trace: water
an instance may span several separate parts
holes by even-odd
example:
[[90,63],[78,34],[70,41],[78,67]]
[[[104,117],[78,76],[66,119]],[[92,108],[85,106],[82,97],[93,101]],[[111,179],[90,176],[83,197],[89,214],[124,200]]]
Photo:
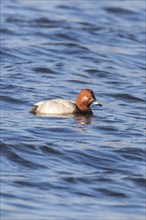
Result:
[[[146,182],[145,169],[145,37],[145,4],[144,0],[106,1],[76,1],[14,0],[1,0],[1,7],[1,116],[1,220],[22,220],[26,219],[41,220],[73,220],[88,219],[105,220],[145,220],[145,186]],[[92,106],[94,117],[45,117],[35,116],[29,113],[33,103],[42,100],[56,98],[75,99],[76,95],[83,88],[89,88],[93,90],[98,100],[104,105],[100,108]]]

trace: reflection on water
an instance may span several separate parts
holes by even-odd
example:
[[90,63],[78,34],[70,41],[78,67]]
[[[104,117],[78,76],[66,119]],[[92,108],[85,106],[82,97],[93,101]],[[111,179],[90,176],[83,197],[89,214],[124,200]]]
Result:
[[85,124],[90,124],[92,122],[92,118],[93,116],[82,115],[80,116],[75,117],[75,121],[76,123]]
[[49,114],[45,114],[41,113],[36,114],[34,113],[30,113],[33,115],[37,117],[37,116],[41,116],[46,117],[49,119],[51,117],[58,118],[62,118],[66,119],[69,118],[73,118],[76,123],[85,124],[90,124],[92,120],[92,118],[93,116],[84,115],[76,116],[75,116],[71,114],[51,114],[53,115]]

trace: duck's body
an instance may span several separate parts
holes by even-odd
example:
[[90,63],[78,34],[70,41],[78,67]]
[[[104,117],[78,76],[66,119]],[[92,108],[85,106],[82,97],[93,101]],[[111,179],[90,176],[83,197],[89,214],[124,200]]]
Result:
[[68,100],[59,99],[55,99],[51,100],[38,102],[34,104],[34,108],[30,111],[37,114],[52,114],[50,115],[55,114],[72,114],[76,107],[76,106],[75,102],[70,101]]
[[43,101],[35,103],[31,111],[33,113],[39,115],[60,115],[69,114],[73,114],[78,115],[76,114],[88,115],[92,115],[92,110],[91,112],[90,106],[92,103],[95,104],[101,105],[101,104],[97,102],[95,97],[93,91],[88,89],[83,89],[78,95],[76,99],[76,102],[68,100],[59,99],[55,99],[51,100]]

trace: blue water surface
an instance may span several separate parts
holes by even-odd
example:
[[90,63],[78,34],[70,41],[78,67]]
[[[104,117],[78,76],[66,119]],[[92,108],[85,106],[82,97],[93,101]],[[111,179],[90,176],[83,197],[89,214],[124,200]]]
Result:
[[[144,0],[84,0],[72,0],[68,1],[62,0],[1,0],[1,21],[0,25],[1,39],[1,153],[1,220],[90,220],[144,220],[146,211],[146,193],[145,188],[146,184],[145,155],[145,121],[146,117],[145,110],[146,91],[145,86],[145,66],[146,43],[145,26],[146,8]],[[48,99],[61,98],[75,100],[78,93],[82,88],[89,88],[93,90],[97,99],[102,103],[103,107],[91,106],[95,115],[91,117],[77,116],[64,117],[34,116],[29,112],[35,102]]]

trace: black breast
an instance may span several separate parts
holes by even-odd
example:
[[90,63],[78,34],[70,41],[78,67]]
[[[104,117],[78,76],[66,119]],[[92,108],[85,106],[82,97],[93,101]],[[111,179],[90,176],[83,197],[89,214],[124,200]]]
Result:
[[75,116],[82,115],[90,115],[88,116],[93,115],[93,113],[91,109],[90,110],[90,107],[88,111],[81,111],[76,105],[76,107],[73,113]]

